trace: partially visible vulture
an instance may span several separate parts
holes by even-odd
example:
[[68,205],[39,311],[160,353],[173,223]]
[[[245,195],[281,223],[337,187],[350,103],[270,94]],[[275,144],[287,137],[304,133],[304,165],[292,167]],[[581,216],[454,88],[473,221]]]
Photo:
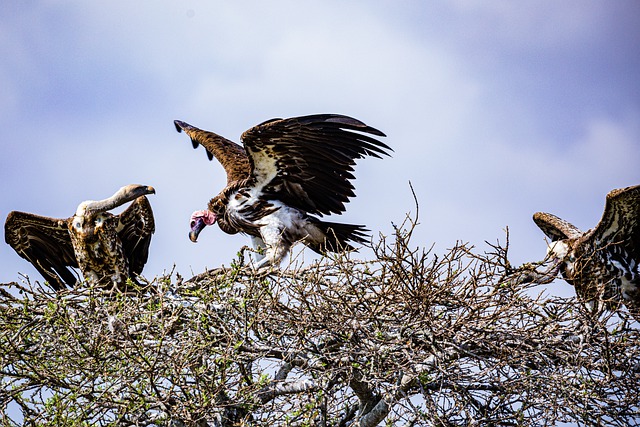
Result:
[[640,321],[640,185],[614,190],[608,193],[602,218],[595,228],[583,232],[571,224],[551,214],[538,212],[533,215],[534,221],[551,240],[549,251],[559,264],[560,270],[565,280],[575,287],[577,296],[597,310],[598,303],[603,303],[607,309],[616,310],[622,301],[636,319]]
[[[99,201],[83,201],[77,208],[75,215],[67,219],[57,219],[16,211],[10,212],[5,223],[5,240],[20,256],[29,261],[55,290],[76,285],[78,280],[73,268],[80,268],[83,278],[92,284],[109,289],[125,290],[128,277],[135,281],[146,263],[151,237],[155,229],[153,213],[146,194],[155,194],[154,187],[139,185],[129,185],[121,188],[110,198]],[[118,216],[107,212],[130,201],[134,202]]]
[[227,234],[243,233],[251,236],[254,247],[263,248],[266,255],[255,264],[257,269],[272,265],[278,265],[294,243],[300,241],[317,253],[346,251],[354,249],[348,242],[365,243],[365,226],[322,221],[313,215],[339,214],[345,211],[345,204],[354,195],[352,183],[355,160],[367,155],[379,158],[389,154],[390,147],[371,136],[385,136],[382,132],[350,117],[333,114],[322,114],[282,119],[273,119],[262,123],[244,132],[241,137],[244,147],[214,133],[201,130],[177,119],[174,123],[178,132],[184,131],[191,139],[194,148],[203,145],[210,160],[214,157],[221,163],[227,173],[227,185],[221,192],[210,200],[207,210],[193,212],[189,237],[195,243],[203,227],[216,223]]

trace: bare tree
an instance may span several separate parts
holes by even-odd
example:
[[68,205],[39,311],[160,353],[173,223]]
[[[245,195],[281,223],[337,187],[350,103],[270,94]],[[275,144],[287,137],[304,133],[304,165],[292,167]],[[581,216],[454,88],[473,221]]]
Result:
[[551,296],[540,285],[553,279],[553,266],[534,264],[513,268],[508,261],[508,243],[491,245],[482,254],[462,242],[441,256],[410,243],[416,221],[409,219],[389,237],[381,236],[374,246],[375,257],[367,262],[340,255],[303,268],[256,275],[242,265],[242,253],[231,267],[209,271],[185,281],[172,275],[156,281],[138,295],[107,295],[97,289],[86,288],[53,293],[29,282],[10,284],[20,294],[0,293],[0,400],[3,424],[264,426],[271,425],[365,426],[388,425],[450,426],[459,425],[553,425],[563,422],[587,425],[640,425],[640,338],[627,314],[595,316],[574,299]]

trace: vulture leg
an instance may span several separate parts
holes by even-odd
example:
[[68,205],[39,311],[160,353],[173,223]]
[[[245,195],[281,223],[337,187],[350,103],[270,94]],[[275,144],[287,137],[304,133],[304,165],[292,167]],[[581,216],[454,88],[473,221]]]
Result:
[[266,249],[264,257],[255,264],[255,268],[259,270],[271,265],[278,265],[287,254],[292,245],[291,240],[287,238],[286,228],[270,224],[265,226],[261,227],[260,232],[262,236],[263,247]]
[[267,247],[264,241],[261,237],[252,236],[251,238],[252,246],[254,250],[254,255],[251,255],[255,262],[259,262],[264,260]]

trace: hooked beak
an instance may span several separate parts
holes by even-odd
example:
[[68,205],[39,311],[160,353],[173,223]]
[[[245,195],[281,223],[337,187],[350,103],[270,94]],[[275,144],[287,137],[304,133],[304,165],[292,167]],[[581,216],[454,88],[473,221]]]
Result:
[[192,242],[197,243],[197,239],[200,233],[206,226],[205,221],[201,218],[194,218],[191,222],[191,230],[189,233],[189,237]]

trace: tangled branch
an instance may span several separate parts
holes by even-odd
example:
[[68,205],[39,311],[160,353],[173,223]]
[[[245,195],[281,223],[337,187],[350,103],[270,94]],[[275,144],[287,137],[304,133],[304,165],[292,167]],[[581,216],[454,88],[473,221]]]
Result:
[[508,261],[508,245],[493,245],[487,254],[461,243],[439,256],[410,242],[416,222],[409,218],[390,237],[380,236],[371,261],[354,260],[346,253],[306,267],[257,275],[241,265],[240,258],[230,268],[211,270],[184,282],[178,274],[157,279],[140,295],[107,295],[91,287],[53,293],[28,282],[8,285],[16,292],[0,292],[0,400],[2,425],[39,424],[80,425],[83,421],[97,425],[198,425],[202,426],[265,425],[375,426],[379,423],[434,426],[467,425],[552,425],[562,422],[619,426],[640,424],[640,339],[624,313],[615,318],[595,318],[574,299],[549,296],[538,286],[554,278],[554,266],[529,265],[513,268]]

